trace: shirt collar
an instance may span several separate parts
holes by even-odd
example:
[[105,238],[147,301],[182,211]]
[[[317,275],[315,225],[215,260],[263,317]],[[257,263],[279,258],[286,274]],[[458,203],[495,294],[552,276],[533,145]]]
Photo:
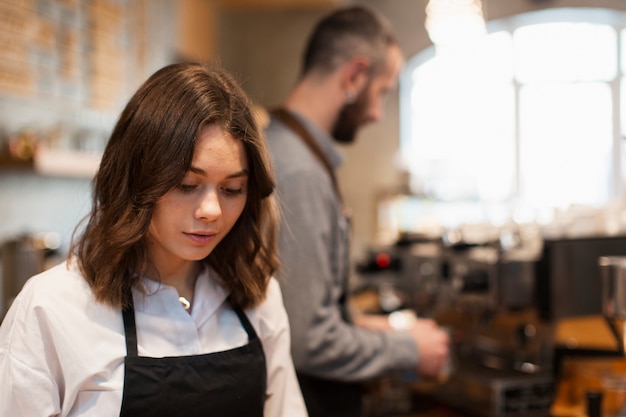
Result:
[[[220,279],[217,278],[217,274],[209,268],[205,267],[198,276],[195,287],[192,311],[192,316],[198,323],[203,322],[209,317],[220,307],[227,298],[229,293],[221,284]],[[168,297],[165,293],[170,293],[175,290],[172,287],[147,278],[141,278],[135,288],[136,294],[140,296],[134,297],[135,301],[135,310],[150,313],[156,313],[167,309]]]

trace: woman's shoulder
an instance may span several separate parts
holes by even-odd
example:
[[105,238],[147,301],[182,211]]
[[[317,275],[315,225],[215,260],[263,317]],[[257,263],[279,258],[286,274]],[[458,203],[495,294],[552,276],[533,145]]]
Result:
[[[89,333],[89,329],[101,328],[114,329],[118,331],[121,327],[121,315],[118,310],[96,300],[90,286],[80,273],[74,263],[63,262],[47,270],[30,278],[24,285],[9,307],[5,319],[6,323],[29,323],[28,326],[40,329],[46,328],[49,332],[69,327],[81,329],[81,337],[85,337]],[[96,322],[99,326],[91,326]],[[25,333],[24,338],[29,337]]]
[[34,296],[43,293],[49,296],[72,294],[76,297],[85,292],[83,291],[89,288],[87,283],[74,262],[64,261],[32,277],[25,282],[21,292]]
[[270,276],[266,292],[266,296],[264,300],[260,303],[260,308],[264,308],[272,311],[277,309],[282,311],[283,301],[282,294],[280,286],[276,278]]
[[284,327],[287,323],[287,315],[284,306],[281,290],[278,281],[272,277],[269,280],[265,298],[259,305],[247,311],[250,316],[252,321],[258,322],[259,328],[262,333],[269,332],[273,332]]
[[282,297],[280,287],[278,282],[276,278],[272,276],[272,277],[269,278],[268,282],[268,286],[267,290],[268,296],[277,297]]
[[88,284],[79,271],[75,264],[64,261],[28,279],[12,303],[22,306],[24,312],[39,312],[53,310],[59,311],[70,308],[83,308],[94,303],[93,294]]

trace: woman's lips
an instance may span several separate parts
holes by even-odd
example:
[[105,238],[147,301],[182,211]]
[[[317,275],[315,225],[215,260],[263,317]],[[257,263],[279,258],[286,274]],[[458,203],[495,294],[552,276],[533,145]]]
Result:
[[203,244],[207,244],[211,243],[214,239],[216,235],[216,233],[200,233],[188,232],[190,233],[185,232],[184,234],[191,240],[195,243],[203,245]]

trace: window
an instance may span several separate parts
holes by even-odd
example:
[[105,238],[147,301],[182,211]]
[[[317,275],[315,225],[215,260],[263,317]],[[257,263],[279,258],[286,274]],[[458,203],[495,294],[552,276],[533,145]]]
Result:
[[622,140],[626,133],[626,13],[602,9],[552,9],[530,13],[488,23],[488,35],[474,50],[463,55],[451,57],[436,56],[432,47],[409,61],[400,79],[401,155],[411,175],[411,188],[416,195],[411,204],[428,201],[429,210],[445,227],[467,222],[491,221],[516,216],[537,219],[552,210],[577,205],[598,207],[622,196],[626,156]]

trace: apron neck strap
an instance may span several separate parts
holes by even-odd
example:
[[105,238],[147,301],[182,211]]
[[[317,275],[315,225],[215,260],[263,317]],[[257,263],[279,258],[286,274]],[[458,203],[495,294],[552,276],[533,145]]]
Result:
[[128,307],[122,310],[122,316],[124,324],[125,336],[126,344],[127,356],[138,356],[137,343],[137,338],[133,299],[132,294],[129,298],[129,303]]
[[294,132],[295,132],[302,141],[309,149],[322,165],[325,169],[330,177],[336,193],[341,202],[342,198],[336,177],[334,168],[318,144],[309,131],[291,112],[284,108],[277,108],[269,111],[270,114],[290,128]]
[[[234,307],[233,305],[233,309],[237,315],[248,336],[249,342],[258,338],[257,334],[253,327],[244,311],[239,307]],[[230,298],[229,301],[230,304]],[[231,305],[232,307],[232,302]]]

